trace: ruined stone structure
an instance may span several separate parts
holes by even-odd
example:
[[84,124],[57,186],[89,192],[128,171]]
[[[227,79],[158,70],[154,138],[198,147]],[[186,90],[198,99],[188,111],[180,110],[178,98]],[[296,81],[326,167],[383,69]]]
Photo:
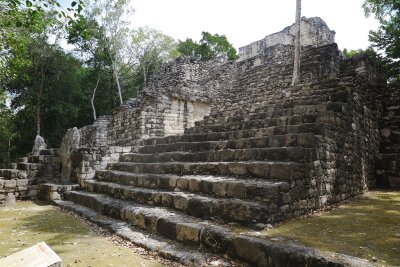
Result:
[[[301,30],[300,41],[303,46],[311,46],[315,47],[322,46],[335,43],[335,32],[330,30],[326,24],[322,19],[318,17],[314,17],[310,18],[302,17],[301,22]],[[250,44],[239,49],[240,60],[245,60],[263,53],[266,48],[274,46],[279,44],[288,45],[294,45],[295,40],[295,24],[287,27],[281,31],[267,36],[263,39]]]
[[[6,200],[6,196],[11,195],[15,196],[18,199],[37,199],[40,192],[45,187],[40,183],[44,183],[47,181],[57,181],[60,176],[61,168],[59,157],[59,149],[46,149],[42,139],[39,138],[39,145],[36,141],[32,152],[25,157],[20,158],[18,163],[12,163],[9,169],[0,169],[0,204]],[[46,195],[52,195],[54,192],[50,192]]]
[[[80,190],[67,192],[58,203],[114,230],[119,234],[144,246],[190,265],[200,265],[207,261],[209,254],[197,254],[201,251],[221,253],[257,266],[349,266],[368,266],[367,262],[337,254],[322,253],[291,243],[276,243],[272,241],[237,233],[236,227],[257,229],[310,212],[355,196],[378,184],[395,183],[399,176],[399,128],[398,113],[399,87],[394,87],[389,90],[377,67],[365,55],[344,60],[334,41],[334,34],[320,18],[302,19],[303,24],[300,83],[291,87],[293,68],[293,27],[289,27],[260,41],[240,49],[240,59],[233,62],[218,59],[208,62],[201,62],[187,58],[168,63],[154,76],[149,85],[139,96],[117,109],[112,116],[99,118],[93,125],[74,130],[76,139],[70,130],[64,140],[62,150],[70,154],[62,159],[64,177],[54,175],[60,181],[80,184]],[[152,241],[141,231],[158,235]],[[97,213],[109,216],[108,220],[98,218]],[[186,244],[185,248],[174,241]]]

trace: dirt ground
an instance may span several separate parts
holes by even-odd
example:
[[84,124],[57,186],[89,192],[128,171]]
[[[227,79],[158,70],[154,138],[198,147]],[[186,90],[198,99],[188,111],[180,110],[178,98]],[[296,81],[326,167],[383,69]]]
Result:
[[[163,267],[182,266],[177,263],[168,261],[159,257],[155,253],[151,253],[124,241],[119,238],[71,213],[63,212],[58,208],[46,203],[36,202],[18,202],[16,208],[0,208],[0,257],[4,257],[22,249],[43,241],[47,243],[63,260],[63,266],[130,266]],[[400,192],[380,191],[374,191],[343,205],[334,208],[328,212],[322,212],[306,218],[298,219],[278,225],[271,229],[260,232],[256,235],[278,240],[296,240],[298,243],[324,251],[333,251],[366,259],[375,262],[380,266],[400,266]]]
[[138,266],[153,267],[164,267],[179,266],[179,264],[167,261],[150,252],[126,242],[116,236],[112,235],[100,228],[70,213],[62,212],[57,208],[46,203],[36,202],[17,202],[16,208],[0,208],[0,257],[4,257],[42,241],[46,242],[63,260],[63,266],[80,266],[84,267],[93,266],[116,266],[121,267],[125,266],[134,267]]
[[400,191],[395,192],[383,191],[372,191],[348,204],[342,205],[328,212],[324,212],[308,218],[294,220],[277,226],[271,230],[261,232],[261,234],[268,237],[279,239],[286,239],[297,240],[299,243],[325,251],[330,251],[337,252],[362,258],[375,262],[380,266],[400,266]]

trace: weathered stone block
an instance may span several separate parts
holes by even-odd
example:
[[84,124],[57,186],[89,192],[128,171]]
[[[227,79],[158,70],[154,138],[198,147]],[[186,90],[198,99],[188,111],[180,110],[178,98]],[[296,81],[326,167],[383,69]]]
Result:
[[186,242],[199,243],[200,241],[200,234],[203,227],[200,225],[194,223],[190,224],[183,224],[181,223],[176,225],[176,239],[180,241]]
[[4,180],[4,188],[9,189],[18,187],[17,186],[17,180],[11,179],[13,180]]
[[19,187],[27,187],[29,184],[29,179],[18,179],[16,182],[16,186]]
[[243,198],[246,197],[246,188],[243,184],[237,183],[229,183],[227,189],[227,195],[231,197],[239,198]]

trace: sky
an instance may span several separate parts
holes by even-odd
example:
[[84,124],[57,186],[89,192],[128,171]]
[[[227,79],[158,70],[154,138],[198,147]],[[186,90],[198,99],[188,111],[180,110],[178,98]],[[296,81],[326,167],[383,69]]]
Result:
[[[261,39],[294,23],[296,0],[248,0],[244,1],[232,0],[132,0],[135,11],[132,18],[134,27],[146,25],[159,30],[177,39],[184,40],[188,37],[198,41],[201,37],[201,32],[206,31],[226,35],[229,41],[237,48]],[[374,18],[365,19],[362,7],[363,0],[302,0],[302,16],[310,17],[319,16],[327,23],[330,29],[336,31],[336,41],[340,48],[354,49],[365,48],[369,45],[368,38],[369,30],[378,28],[378,24]]]
[[[207,31],[211,33],[224,34],[233,45],[238,48],[264,38],[267,35],[277,32],[294,23],[296,0],[248,0],[244,1],[232,0],[132,0],[132,5],[135,9],[132,19],[132,27],[148,26],[161,31],[176,39],[184,40],[188,37],[198,41],[201,37],[201,31]],[[319,16],[326,22],[330,29],[336,31],[336,41],[341,49],[364,49],[369,45],[368,38],[368,30],[377,29],[379,23],[373,18],[365,18],[362,7],[363,0],[302,0],[302,16],[310,17]],[[71,2],[68,0],[63,0],[60,2]]]

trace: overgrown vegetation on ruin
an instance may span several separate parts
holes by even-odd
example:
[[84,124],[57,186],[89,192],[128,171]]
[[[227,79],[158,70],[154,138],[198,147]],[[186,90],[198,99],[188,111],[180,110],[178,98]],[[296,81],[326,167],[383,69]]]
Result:
[[[0,3],[0,130],[0,166],[4,166],[8,163],[29,150],[35,134],[42,134],[51,147],[59,146],[62,136],[68,127],[88,125],[100,115],[111,114],[112,110],[126,100],[135,96],[146,84],[150,76],[164,63],[182,54],[195,56],[205,60],[222,54],[233,60],[237,57],[236,51],[224,35],[212,34],[203,31],[203,37],[199,42],[189,39],[178,43],[172,38],[154,29],[146,28],[132,28],[127,16],[133,13],[127,0],[121,1],[91,1],[85,6],[83,1],[72,1],[71,6],[63,8],[57,0],[31,1],[7,0]],[[375,47],[386,53],[379,56],[386,65],[392,80],[398,79],[400,54],[399,9],[397,1],[377,0],[366,0],[364,7],[366,14],[377,16],[382,26],[371,33],[370,38]],[[72,50],[65,50],[65,41],[74,46]]]
[[[91,124],[98,116],[111,114],[112,110],[126,100],[136,96],[146,85],[149,78],[164,63],[182,55],[176,48],[177,42],[172,38],[155,29],[145,27],[132,29],[128,16],[134,14],[129,1],[88,1],[85,6],[83,1],[73,1],[70,7],[63,8],[57,1],[26,1],[8,0],[0,3],[0,108],[0,167],[4,167],[19,156],[29,151],[35,134],[44,135],[50,147],[58,147],[67,128]],[[221,55],[219,47],[228,45],[229,50],[228,57],[236,58],[236,51],[223,36],[208,34],[208,39],[202,42],[202,47],[208,47],[207,59]]]

